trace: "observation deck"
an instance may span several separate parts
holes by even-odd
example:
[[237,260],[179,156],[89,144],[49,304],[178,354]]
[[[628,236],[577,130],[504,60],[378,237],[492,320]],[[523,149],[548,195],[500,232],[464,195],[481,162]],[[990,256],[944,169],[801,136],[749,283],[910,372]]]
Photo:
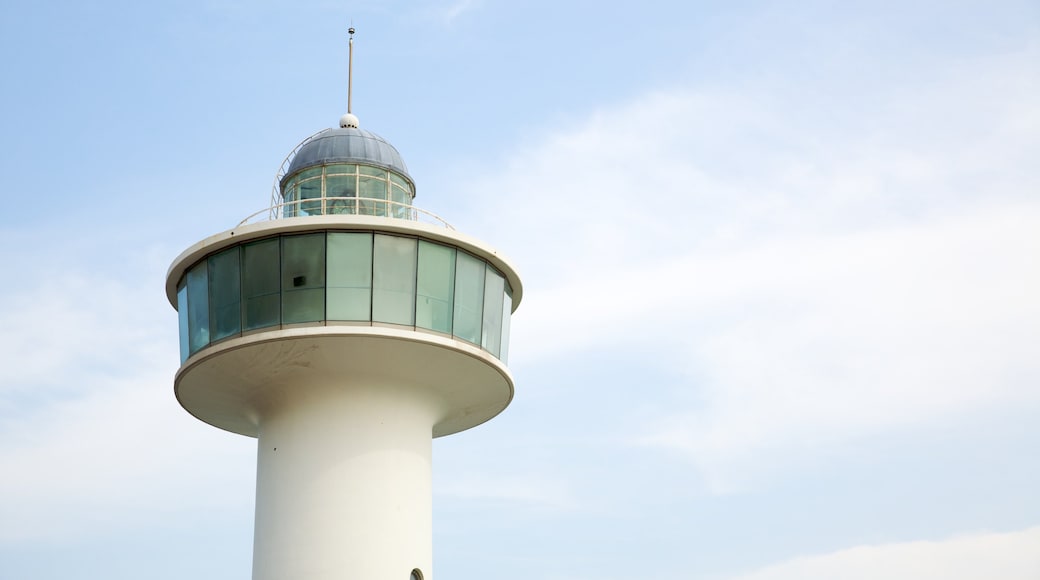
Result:
[[[415,186],[401,158],[385,140],[355,128],[324,130],[305,140],[287,157],[277,175],[272,205],[247,217],[231,229],[202,240],[182,253],[171,266],[167,278],[167,296],[179,314],[181,367],[175,386],[181,404],[202,420],[231,431],[256,435],[255,409],[269,383],[288,380],[306,366],[324,368],[328,376],[363,376],[393,368],[401,382],[436,379],[428,388],[452,411],[437,419],[434,435],[454,433],[485,421],[504,409],[512,398],[512,380],[507,367],[511,315],[523,295],[520,279],[510,262],[485,243],[460,233],[438,216],[413,205]],[[291,344],[313,350],[297,351],[295,367],[280,358],[277,370],[265,361]],[[351,352],[338,360],[314,359],[318,352]],[[264,369],[264,373],[229,372],[246,367]]]

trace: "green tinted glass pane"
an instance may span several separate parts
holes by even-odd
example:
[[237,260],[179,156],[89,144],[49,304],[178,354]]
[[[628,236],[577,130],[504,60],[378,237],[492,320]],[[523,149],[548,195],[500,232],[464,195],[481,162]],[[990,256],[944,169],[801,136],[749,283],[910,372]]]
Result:
[[180,355],[180,359],[182,363],[189,357],[189,345],[188,341],[189,335],[187,293],[186,280],[182,278],[177,291],[177,301]]
[[481,260],[462,252],[458,252],[456,264],[455,296],[453,318],[453,333],[456,337],[480,345],[485,277],[485,263]]
[[320,176],[322,175],[322,167],[314,167],[302,171],[294,176],[294,180],[301,181],[310,178]]
[[211,340],[215,341],[238,334],[241,330],[241,309],[240,266],[239,247],[234,247],[214,255],[208,258]]
[[391,189],[391,198],[393,201],[405,204],[409,204],[411,202],[411,198],[409,194],[403,189],[395,185]]
[[355,198],[348,199],[326,199],[326,213],[330,215],[351,215],[357,213],[357,202]]
[[455,267],[455,249],[448,247],[419,240],[418,258],[416,316],[416,326],[451,334],[452,312],[452,303],[454,291]]
[[510,285],[506,281],[503,305],[501,342],[499,357],[503,362],[508,363],[509,340],[512,305],[512,291]]
[[276,325],[280,323],[280,245],[277,237],[242,246],[242,294],[244,302],[243,315],[243,330],[249,330]]
[[266,327],[274,326],[280,324],[280,320],[281,298],[280,294],[257,296],[246,301],[243,316],[243,330],[253,330]]
[[324,312],[325,288],[289,291],[282,296],[282,307],[286,317],[284,321],[285,324],[309,322],[317,322],[323,320]]
[[[380,179],[369,177],[359,177],[359,196],[363,198],[385,200],[387,197],[387,182]],[[386,204],[384,203],[369,201],[360,201],[361,209],[360,213],[364,215],[386,216]]]
[[338,176],[331,176],[326,178],[326,197],[354,197],[356,194],[356,177],[352,175],[342,175]]
[[[331,198],[326,200],[326,212],[329,214],[352,214],[356,213],[356,202],[354,198],[356,194],[356,185],[357,178],[353,175],[343,175],[339,176],[331,176],[326,178],[326,198]],[[330,199],[332,198],[352,198],[350,199]]]
[[414,325],[416,249],[417,239],[375,234],[374,239],[373,266],[373,321],[410,325]]
[[328,236],[327,265],[327,320],[362,321],[371,321],[372,257],[372,243],[373,235],[369,233],[352,233],[330,232]]
[[359,188],[361,197],[376,199],[386,199],[386,182],[380,179],[369,177],[359,177]]
[[325,291],[325,233],[289,236],[282,237],[282,263],[281,276],[282,298],[282,324],[319,321],[324,319]]
[[505,282],[504,277],[492,268],[488,266],[486,273],[484,291],[484,301],[481,336],[481,347],[498,357],[500,353],[502,330],[502,313]]
[[341,174],[357,174],[357,165],[353,164],[334,164],[326,166],[326,176]]
[[400,186],[405,189],[410,189],[408,185],[406,180],[401,176],[393,172],[389,172],[391,182],[395,184]]
[[209,318],[208,295],[208,267],[206,261],[202,261],[194,266],[187,274],[187,294],[189,345],[189,353],[193,354],[209,343]]
[[359,171],[361,175],[366,175],[379,177],[386,178],[388,171],[385,169],[362,165],[359,166]]
[[293,184],[287,184],[283,191],[283,201],[286,205],[283,206],[283,217],[294,217],[297,213],[297,204],[291,203],[297,200],[298,187],[294,180]]
[[[299,183],[299,189],[300,201],[296,215],[321,215],[321,178],[315,178]],[[308,200],[317,200],[315,201],[306,201]]]
[[412,200],[411,196],[403,189],[396,185],[392,185],[391,190],[391,200],[395,202],[392,206],[392,211],[393,217],[403,219],[411,219],[410,210],[407,206],[411,204]]
[[371,288],[328,287],[326,291],[327,313],[327,321],[352,321],[367,322],[371,320]]

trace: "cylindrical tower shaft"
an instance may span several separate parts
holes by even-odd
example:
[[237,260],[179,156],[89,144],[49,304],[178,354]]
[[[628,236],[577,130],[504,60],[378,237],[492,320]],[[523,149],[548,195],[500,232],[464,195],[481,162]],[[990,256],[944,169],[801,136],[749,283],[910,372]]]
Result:
[[432,578],[431,430],[439,411],[435,401],[417,390],[377,380],[347,381],[294,384],[277,393],[260,410],[253,575],[254,580],[301,578],[312,580],[339,580],[345,578],[403,580],[416,567]]

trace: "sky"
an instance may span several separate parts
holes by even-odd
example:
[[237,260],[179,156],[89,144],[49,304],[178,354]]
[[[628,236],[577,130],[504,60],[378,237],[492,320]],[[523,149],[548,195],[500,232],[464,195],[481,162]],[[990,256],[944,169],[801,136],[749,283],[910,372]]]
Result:
[[1040,577],[1040,37],[1040,5],[1033,1],[771,2],[767,1],[521,2],[478,0],[356,2],[211,0],[162,3],[101,0],[78,2],[4,2],[0,22],[2,132],[0,162],[9,198],[0,219],[0,475],[0,579],[247,579],[251,562],[256,440],[213,429],[181,410],[172,393],[178,358],[176,314],[163,293],[166,268],[183,249],[267,206],[274,174],[297,142],[337,122],[346,109],[347,27],[356,26],[353,108],[363,126],[397,146],[417,183],[416,204],[509,255],[524,280],[524,298],[513,318],[509,363],[517,388],[512,406],[488,424],[434,442],[434,575],[446,579],[630,580],[809,580],[852,579],[1035,580]]

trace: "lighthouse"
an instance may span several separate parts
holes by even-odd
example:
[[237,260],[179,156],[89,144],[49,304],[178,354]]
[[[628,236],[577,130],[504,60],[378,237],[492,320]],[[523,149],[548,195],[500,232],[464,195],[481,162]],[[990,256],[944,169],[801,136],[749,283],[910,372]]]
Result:
[[337,125],[312,135],[294,148],[278,170],[269,207],[228,229],[190,246],[173,261],[166,278],[166,295],[178,313],[181,363],[174,380],[176,398],[186,411],[208,424],[258,440],[253,566],[253,580],[432,580],[431,439],[466,430],[497,416],[511,401],[515,387],[507,363],[510,319],[521,300],[522,285],[514,266],[494,248],[461,232],[415,204],[416,185],[401,155],[387,140],[361,127],[348,98],[348,110]]

